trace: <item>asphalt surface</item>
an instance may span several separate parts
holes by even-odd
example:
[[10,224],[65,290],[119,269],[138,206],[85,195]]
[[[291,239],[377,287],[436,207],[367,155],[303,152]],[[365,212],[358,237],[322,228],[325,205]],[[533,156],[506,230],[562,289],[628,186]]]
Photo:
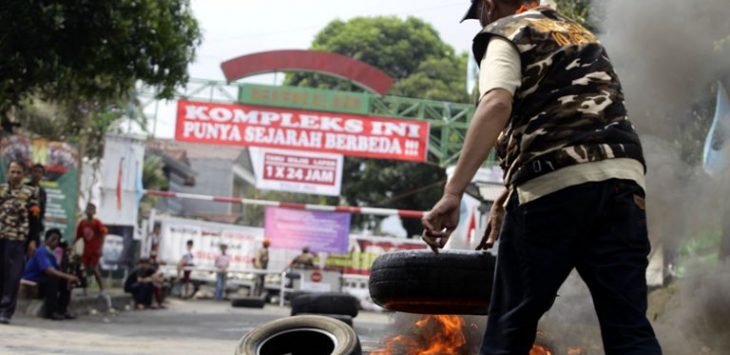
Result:
[[[288,316],[290,309],[267,305],[264,309],[231,308],[229,302],[171,300],[166,310],[125,311],[114,315],[104,313],[81,315],[74,321],[52,321],[19,315],[15,317],[10,325],[0,325],[0,354],[77,354],[88,355],[177,354],[232,354],[241,337],[256,326],[272,320]],[[354,326],[366,353],[376,348],[387,333],[392,321],[388,315],[362,311],[354,321]]]

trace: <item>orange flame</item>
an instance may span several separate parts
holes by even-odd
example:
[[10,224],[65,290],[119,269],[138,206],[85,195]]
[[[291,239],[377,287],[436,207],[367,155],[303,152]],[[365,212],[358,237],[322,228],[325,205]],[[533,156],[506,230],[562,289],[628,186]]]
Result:
[[463,319],[459,316],[445,315],[426,315],[416,322],[416,329],[411,336],[400,335],[392,337],[386,340],[384,349],[374,351],[369,354],[373,355],[448,355],[457,355],[461,354],[466,341],[463,330],[465,324]]
[[[372,351],[369,355],[456,355],[463,354],[466,350],[467,343],[464,333],[465,322],[462,317],[450,315],[425,315],[415,323],[415,328],[410,335],[399,335],[388,338],[385,342],[383,349]],[[542,346],[535,344],[529,355],[553,355],[551,351]]]
[[532,349],[530,350],[529,355],[553,355],[552,351],[551,351],[544,347],[540,345],[534,344]]
[[583,349],[580,347],[570,347],[567,354],[570,355],[580,355],[584,354]]

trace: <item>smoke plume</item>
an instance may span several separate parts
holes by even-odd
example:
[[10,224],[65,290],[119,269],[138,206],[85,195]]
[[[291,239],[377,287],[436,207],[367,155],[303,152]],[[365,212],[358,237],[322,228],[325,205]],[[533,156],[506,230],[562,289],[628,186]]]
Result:
[[[697,149],[702,146],[709,123],[697,117],[698,106],[713,101],[716,88],[713,83],[730,77],[730,3],[726,0],[606,0],[593,2],[595,12],[600,19],[601,38],[622,81],[629,113],[641,136],[647,162],[647,210],[650,235],[655,254],[664,251],[663,257],[666,267],[674,263],[678,245],[710,231],[720,234],[722,221],[725,216],[723,199],[727,199],[730,188],[706,175],[696,154]],[[650,296],[650,317],[666,354],[721,354],[730,349],[727,339],[730,334],[730,263],[698,262],[688,266],[686,274],[677,282],[653,292]],[[542,320],[541,326],[563,351],[573,345],[583,346],[581,354],[602,354],[598,325],[588,291],[573,275],[562,289],[555,305]],[[688,153],[695,150],[695,159],[687,159]]]

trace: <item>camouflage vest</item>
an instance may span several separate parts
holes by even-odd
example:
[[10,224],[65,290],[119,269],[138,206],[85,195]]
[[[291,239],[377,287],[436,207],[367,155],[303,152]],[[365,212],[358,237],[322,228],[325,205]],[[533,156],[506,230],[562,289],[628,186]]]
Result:
[[496,148],[508,185],[516,186],[536,177],[571,165],[613,158],[633,158],[645,164],[639,139],[627,117],[621,85],[604,48],[593,34],[580,25],[547,8],[538,9],[504,18],[487,26],[474,40],[473,49],[477,62],[481,63],[491,36],[500,36],[512,42],[520,53],[522,68],[522,83],[514,96],[513,113],[508,125],[499,137]]
[[37,189],[31,186],[19,184],[16,188],[10,188],[6,182],[0,185],[0,239],[17,240],[23,241],[27,238],[29,230],[30,210],[31,206],[38,204],[37,199]]

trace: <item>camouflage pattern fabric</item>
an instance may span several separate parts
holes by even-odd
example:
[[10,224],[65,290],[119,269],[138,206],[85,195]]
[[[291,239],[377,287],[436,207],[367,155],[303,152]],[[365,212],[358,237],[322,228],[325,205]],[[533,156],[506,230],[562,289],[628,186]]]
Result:
[[504,180],[511,186],[516,186],[538,176],[572,165],[614,158],[633,158],[645,165],[639,138],[627,117],[621,85],[605,50],[593,33],[549,8],[538,8],[534,10],[504,18],[487,26],[474,40],[473,49],[476,60],[480,63],[492,35],[502,37],[514,44],[520,54],[522,65],[522,82],[514,97],[513,114],[506,128],[499,136],[496,148],[504,173]]
[[15,240],[24,240],[28,237],[30,215],[32,206],[38,206],[38,199],[37,188],[30,186],[21,184],[12,189],[7,182],[0,185],[0,239]]

